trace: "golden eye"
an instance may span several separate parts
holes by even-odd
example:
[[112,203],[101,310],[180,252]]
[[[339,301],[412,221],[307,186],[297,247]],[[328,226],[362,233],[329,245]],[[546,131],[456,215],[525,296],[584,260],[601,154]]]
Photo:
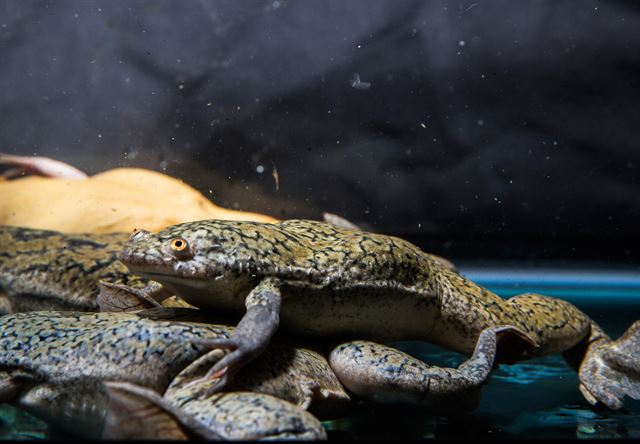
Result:
[[171,249],[175,252],[181,252],[185,251],[188,247],[188,244],[186,240],[182,238],[178,237],[177,238],[173,238],[170,243]]

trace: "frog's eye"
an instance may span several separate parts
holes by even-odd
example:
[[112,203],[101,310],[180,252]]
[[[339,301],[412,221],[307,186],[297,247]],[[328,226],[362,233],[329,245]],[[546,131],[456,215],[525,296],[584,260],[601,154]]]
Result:
[[178,237],[179,238],[173,238],[170,243],[172,250],[177,252],[185,250],[188,246],[188,244],[186,240],[182,238]]
[[191,256],[189,245],[186,239],[179,237],[174,237],[169,242],[169,246],[172,253],[177,257],[182,259],[187,258]]

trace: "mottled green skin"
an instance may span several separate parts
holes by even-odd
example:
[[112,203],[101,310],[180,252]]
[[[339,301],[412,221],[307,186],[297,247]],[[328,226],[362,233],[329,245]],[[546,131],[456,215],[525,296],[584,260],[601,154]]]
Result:
[[[98,430],[104,415],[105,394],[101,384],[106,380],[129,382],[162,393],[181,372],[186,372],[178,381],[187,382],[197,367],[194,362],[216,362],[222,354],[194,344],[193,339],[228,338],[233,332],[233,327],[204,323],[207,317],[196,310],[158,308],[135,313],[93,313],[49,311],[22,313],[0,317],[0,402],[14,403],[72,432],[89,434]],[[265,353],[266,364],[256,360],[256,365],[245,368],[234,382],[234,389],[268,393],[304,406],[326,403],[333,405],[349,399],[324,358],[313,350],[293,349],[289,346],[273,344]],[[78,430],[78,419],[87,430]]]
[[[524,295],[506,301],[458,274],[445,268],[417,247],[399,238],[337,227],[326,223],[302,220],[285,221],[275,224],[209,220],[179,224],[165,229],[156,234],[141,234],[127,242],[120,259],[134,272],[158,281],[192,304],[201,308],[243,310],[246,295],[266,277],[275,281],[282,294],[281,325],[295,332],[317,336],[367,338],[381,340],[424,339],[467,354],[471,354],[481,330],[500,325],[512,325],[529,335],[539,346],[534,350],[521,350],[537,354],[555,353],[572,347],[589,333],[591,320],[568,302],[538,295]],[[173,255],[167,245],[175,237],[184,238],[189,244],[190,254]]]
[[120,258],[131,270],[160,283],[192,305],[225,313],[246,313],[238,324],[236,334],[229,341],[210,341],[209,346],[233,350],[211,369],[212,374],[231,374],[259,353],[279,325],[293,333],[323,338],[390,340],[426,340],[466,354],[471,353],[482,331],[507,324],[524,333],[524,337],[512,337],[498,352],[498,362],[511,362],[536,356],[562,352],[570,354],[580,377],[581,391],[591,403],[599,401],[613,408],[621,408],[624,396],[640,397],[640,379],[634,366],[640,361],[640,337],[635,331],[626,340],[625,349],[634,351],[631,359],[625,358],[621,350],[588,316],[566,301],[535,294],[524,294],[505,300],[465,278],[417,247],[402,239],[308,220],[291,220],[273,224],[211,220],[203,220],[171,226],[155,234],[140,231],[125,245]]
[[95,234],[66,234],[50,231],[8,226],[0,226],[0,314],[40,310],[64,310],[99,311],[96,299],[99,291],[98,282],[102,279],[115,283],[120,283],[136,288],[144,288],[149,284],[149,280],[131,274],[128,270],[118,259],[118,254],[129,237],[127,233]]
[[174,390],[165,394],[165,398],[174,405],[179,406],[184,413],[191,416],[209,429],[218,431],[222,439],[233,440],[246,439],[326,439],[326,434],[319,420],[309,413],[294,404],[264,393],[244,392],[217,393],[204,399],[200,396],[208,384],[204,381],[196,385],[187,387],[183,386],[178,390]]

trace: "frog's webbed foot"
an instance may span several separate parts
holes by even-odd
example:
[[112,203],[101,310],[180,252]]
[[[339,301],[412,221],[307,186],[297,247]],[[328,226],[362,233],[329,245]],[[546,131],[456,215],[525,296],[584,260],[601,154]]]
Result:
[[124,312],[141,310],[147,308],[163,306],[156,300],[165,297],[170,296],[170,292],[160,285],[159,283],[153,282],[146,288],[140,289],[121,284],[101,280],[99,283],[99,293],[96,300],[101,312]]
[[585,398],[594,406],[598,401],[613,409],[620,409],[623,405],[624,396],[628,396],[634,399],[640,399],[640,321],[636,321],[620,338],[614,341],[602,340],[591,345],[579,367],[580,390]]
[[220,440],[221,436],[209,430],[189,415],[187,415],[153,390],[130,383],[107,381],[104,383],[108,396],[108,403],[104,423],[102,439],[161,439],[186,440],[194,436]]
[[265,279],[247,296],[246,303],[247,311],[236,327],[235,331],[230,338],[208,339],[197,338],[193,340],[194,343],[208,348],[229,350],[229,352],[211,368],[203,378],[208,379],[219,379],[204,395],[208,396],[223,389],[228,383],[233,375],[247,363],[261,354],[269,343],[271,337],[276,330],[279,324],[280,292],[276,285],[269,279]]
[[329,358],[330,365],[342,383],[350,390],[357,395],[380,402],[403,402],[431,406],[454,401],[458,410],[471,410],[476,407],[479,400],[479,389],[488,379],[494,364],[498,342],[504,337],[515,335],[528,342],[533,342],[523,333],[514,327],[503,326],[484,330],[479,337],[472,357],[456,369],[435,367],[392,348],[366,341],[357,341],[341,344],[332,351]]

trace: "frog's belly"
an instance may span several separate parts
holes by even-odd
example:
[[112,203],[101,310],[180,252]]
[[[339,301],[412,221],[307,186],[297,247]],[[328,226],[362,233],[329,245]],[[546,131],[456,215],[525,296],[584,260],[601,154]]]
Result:
[[360,288],[338,291],[323,289],[307,289],[285,288],[283,292],[283,298],[281,308],[281,327],[295,333],[312,336],[365,337],[375,340],[400,340],[405,339],[428,340],[437,312],[437,305],[435,296],[400,290]]

